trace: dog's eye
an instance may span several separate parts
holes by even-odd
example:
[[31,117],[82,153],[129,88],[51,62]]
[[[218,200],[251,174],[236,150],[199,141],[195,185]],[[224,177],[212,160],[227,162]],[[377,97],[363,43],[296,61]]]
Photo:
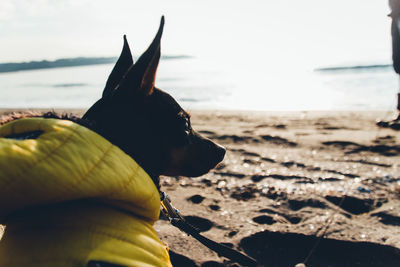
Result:
[[184,131],[186,135],[189,135],[190,133],[190,126],[187,120],[184,125]]

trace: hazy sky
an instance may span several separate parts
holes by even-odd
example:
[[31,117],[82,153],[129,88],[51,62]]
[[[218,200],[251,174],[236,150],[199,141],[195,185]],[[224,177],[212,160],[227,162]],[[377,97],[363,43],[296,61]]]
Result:
[[0,0],[0,62],[33,60],[80,56],[117,56],[121,49],[123,33],[127,35],[134,54],[140,53],[148,46],[158,27],[160,17],[163,13],[166,18],[165,30],[162,41],[162,54],[187,54],[202,58],[202,57],[234,67],[238,64],[266,68],[306,66],[311,68],[328,65],[379,62],[390,63],[390,19],[386,16],[389,12],[387,1],[381,0],[258,0],[239,1],[231,0],[163,0],[157,1],[85,0]]

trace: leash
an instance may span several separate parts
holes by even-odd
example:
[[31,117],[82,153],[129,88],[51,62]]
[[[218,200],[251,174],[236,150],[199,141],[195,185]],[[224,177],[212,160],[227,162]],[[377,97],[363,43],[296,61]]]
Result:
[[161,210],[164,215],[168,218],[172,225],[176,227],[187,234],[190,235],[196,239],[201,243],[218,254],[227,258],[244,266],[260,266],[257,261],[250,257],[238,251],[216,242],[205,237],[193,226],[186,222],[177,209],[172,205],[169,196],[164,192],[160,192],[161,202]]

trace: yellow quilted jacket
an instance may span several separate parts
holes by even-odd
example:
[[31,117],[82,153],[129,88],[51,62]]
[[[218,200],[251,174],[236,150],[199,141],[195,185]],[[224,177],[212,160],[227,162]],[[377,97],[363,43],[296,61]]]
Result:
[[[171,266],[166,246],[160,241],[153,227],[154,222],[158,219],[160,208],[160,200],[158,191],[148,174],[128,155],[96,133],[71,121],[39,118],[28,118],[12,121],[0,127],[0,224],[6,225],[4,236],[0,242],[0,266],[41,266],[86,266],[88,261],[95,260],[128,266]],[[38,131],[42,132],[37,138],[22,140],[4,137]]]

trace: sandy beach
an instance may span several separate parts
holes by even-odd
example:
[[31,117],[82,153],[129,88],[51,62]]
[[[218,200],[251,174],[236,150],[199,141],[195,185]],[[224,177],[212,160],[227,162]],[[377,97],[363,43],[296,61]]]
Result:
[[[245,252],[267,266],[293,266],[306,260],[306,266],[400,266],[400,132],[390,129],[377,128],[375,119],[387,119],[388,112],[346,112],[342,111],[316,112],[191,111],[193,128],[227,148],[226,158],[216,169],[201,177],[192,179],[181,177],[162,177],[162,188],[189,222],[199,228],[205,236]],[[173,263],[177,266],[236,266],[228,260],[220,257],[193,239],[172,226],[167,220],[161,219],[154,225],[161,239],[169,246]],[[82,110],[61,110],[61,112],[73,112],[82,115]],[[0,110],[1,115],[13,110]]]

